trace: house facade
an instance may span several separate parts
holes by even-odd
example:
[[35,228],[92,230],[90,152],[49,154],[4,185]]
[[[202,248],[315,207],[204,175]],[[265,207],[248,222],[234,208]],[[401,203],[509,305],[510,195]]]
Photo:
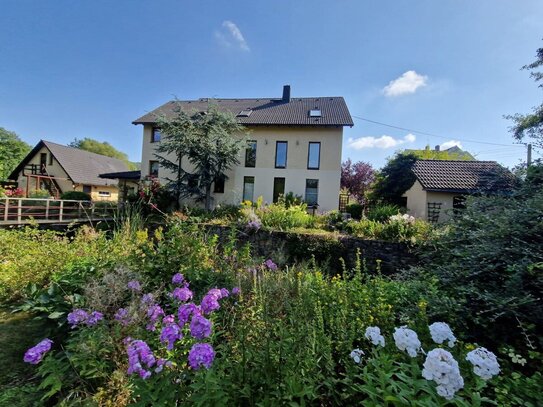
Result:
[[124,171],[128,170],[126,164],[120,160],[42,140],[32,150],[21,162],[10,175],[9,179],[17,181],[18,187],[24,190],[27,196],[31,195],[32,191],[39,190],[48,190],[53,198],[59,198],[62,193],[70,191],[79,191],[88,193],[94,201],[117,201],[118,197],[117,181],[98,177],[102,173]]
[[[261,196],[266,203],[276,202],[279,196],[290,192],[301,197],[310,205],[316,205],[318,211],[326,211],[338,208],[340,186],[343,127],[354,125],[343,97],[291,98],[289,85],[283,88],[283,97],[278,99],[216,99],[212,101],[220,110],[231,112],[248,131],[247,146],[240,154],[238,165],[226,173],[227,179],[223,182],[216,182],[213,188],[213,205],[228,204],[238,204],[243,201],[255,201]],[[143,125],[142,178],[157,176],[163,184],[169,179],[175,179],[175,175],[160,167],[156,158],[156,149],[162,137],[155,124],[157,116],[173,117],[176,107],[188,112],[203,112],[207,110],[211,101],[204,99],[190,101],[171,101],[133,122]],[[184,169],[191,172],[190,166],[186,162]]]
[[453,216],[454,211],[464,208],[466,196],[477,194],[510,194],[515,184],[515,178],[507,169],[492,161],[464,161],[442,160],[417,160],[412,169],[416,179],[412,186],[402,195],[407,198],[407,207],[409,215],[433,222],[445,222]]

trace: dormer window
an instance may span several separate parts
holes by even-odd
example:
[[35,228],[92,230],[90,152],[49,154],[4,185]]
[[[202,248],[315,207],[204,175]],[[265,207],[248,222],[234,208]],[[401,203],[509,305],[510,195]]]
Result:
[[252,110],[250,109],[246,109],[241,111],[237,114],[237,117],[249,117],[252,112]]
[[320,117],[322,116],[321,111],[320,109],[313,109],[309,111],[309,116],[312,117]]

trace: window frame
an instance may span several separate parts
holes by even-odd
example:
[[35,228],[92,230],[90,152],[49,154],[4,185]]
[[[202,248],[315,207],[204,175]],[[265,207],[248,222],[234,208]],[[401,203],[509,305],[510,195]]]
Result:
[[[159,174],[159,162],[156,160],[150,160],[149,163],[149,176],[154,178],[158,178]],[[157,165],[157,169],[156,174],[153,174],[152,168],[154,163],[158,164]]]
[[[225,187],[226,177],[224,175],[217,177],[214,181],[214,188],[213,193],[224,193],[225,189]],[[223,188],[218,188],[221,187]]]
[[[244,199],[246,198],[246,185],[249,184],[253,184],[252,199],[250,199],[251,202],[255,201],[254,200],[254,193],[255,177],[253,176],[244,176],[243,181],[243,187],[242,198],[242,202],[247,201],[248,201],[248,199]],[[252,179],[252,182],[248,182],[249,179]]]
[[[156,127],[154,127],[152,128],[151,137],[151,143],[156,143],[161,141],[161,135],[160,128]],[[157,133],[159,134],[158,141],[155,137],[155,132],[159,132]]]
[[[319,190],[319,179],[315,179],[313,178],[311,179],[306,179],[306,182],[304,194],[304,201],[307,203],[308,207],[318,206]],[[314,203],[310,203],[308,200],[308,181],[314,181],[318,182],[316,188],[310,188],[312,189],[316,189],[315,198],[316,198]]]
[[[278,140],[277,142],[276,140],[275,159],[274,163],[276,169],[285,169],[287,168],[288,158],[288,141],[284,141]],[[278,166],[277,164],[278,152],[278,148],[279,144],[281,144],[284,143],[286,147],[285,150],[285,159],[284,166]]]
[[[281,195],[285,196],[286,182],[286,178],[284,177],[274,177],[273,182],[272,199],[273,203],[274,203],[278,202],[280,194]],[[280,193],[277,193],[276,195],[276,182],[280,180],[282,180],[283,184],[282,189],[284,190]]]
[[[248,140],[247,145],[245,149],[245,168],[254,168],[256,167],[257,153],[257,140]],[[248,157],[250,153],[250,152],[254,151],[254,160],[253,165],[248,165]],[[254,145],[254,149],[253,150],[252,145]]]
[[[308,147],[307,170],[319,170],[320,168],[321,148],[321,142],[309,142]],[[310,164],[311,144],[319,145],[318,146],[317,166],[318,167],[311,167]]]
[[54,158],[52,153],[50,151],[49,155],[49,159],[48,164],[49,166],[53,165],[53,158]]
[[109,191],[98,191],[98,196],[105,197],[111,197],[111,192]]

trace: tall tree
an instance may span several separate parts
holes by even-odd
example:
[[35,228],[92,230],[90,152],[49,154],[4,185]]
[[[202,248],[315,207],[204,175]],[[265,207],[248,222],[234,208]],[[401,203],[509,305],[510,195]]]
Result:
[[341,173],[341,187],[347,189],[350,195],[353,195],[360,204],[364,204],[366,199],[367,194],[371,185],[375,179],[375,172],[370,164],[362,161],[357,162],[353,164],[350,158],[342,164]]
[[393,158],[389,159],[387,163],[378,174],[377,179],[373,187],[372,195],[373,199],[402,206],[406,204],[402,196],[415,182],[415,175],[411,170],[417,158],[416,154],[408,153],[397,153]]
[[31,149],[31,146],[25,142],[21,140],[17,134],[0,127],[0,180],[6,180],[9,175],[28,153]]
[[[189,196],[203,201],[206,209],[210,211],[212,202],[211,189],[214,182],[221,178],[226,179],[226,172],[239,162],[239,154],[246,142],[243,136],[246,131],[244,127],[240,125],[231,113],[219,111],[215,104],[210,104],[206,113],[195,112],[188,114],[178,107],[173,118],[157,117],[157,125],[161,130],[163,140],[157,150],[156,155],[160,165],[176,175],[176,179],[168,179],[168,184],[175,192],[178,199]],[[193,167],[191,174],[182,167],[184,158]]]
[[[535,147],[543,148],[543,104],[533,108],[533,113],[524,115],[519,114],[504,116],[508,119],[512,120],[515,124],[509,129],[513,133],[513,137],[520,142],[524,142],[526,138],[532,139],[533,143]],[[543,66],[543,48],[539,48],[536,52],[536,59],[533,63],[523,66],[522,69],[531,71],[530,75],[536,82],[543,81],[543,72],[535,70],[538,68]],[[537,86],[543,89],[543,82]]]
[[81,140],[76,139],[68,145],[72,147],[80,149],[102,155],[118,159],[126,163],[129,169],[133,170],[137,168],[136,164],[129,161],[127,154],[120,151],[107,142],[102,142],[89,138],[85,138]]

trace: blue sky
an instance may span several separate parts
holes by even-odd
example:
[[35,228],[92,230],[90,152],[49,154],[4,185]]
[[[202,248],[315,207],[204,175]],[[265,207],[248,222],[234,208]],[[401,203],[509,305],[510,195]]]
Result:
[[187,100],[202,97],[280,97],[283,84],[291,84],[293,96],[344,96],[353,116],[433,134],[433,136],[387,127],[355,118],[355,127],[345,129],[343,158],[367,161],[379,169],[397,149],[456,142],[482,160],[496,160],[510,167],[525,157],[525,147],[513,145],[504,114],[526,113],[541,102],[541,91],[520,66],[534,61],[536,49],[543,46],[543,0],[479,0],[371,1],[367,0],[181,1],[47,1],[3,0],[0,18],[0,126],[16,132],[31,145],[42,139],[65,143],[85,136],[108,142],[128,153],[132,160],[140,161],[142,129],[130,122],[174,97]]

